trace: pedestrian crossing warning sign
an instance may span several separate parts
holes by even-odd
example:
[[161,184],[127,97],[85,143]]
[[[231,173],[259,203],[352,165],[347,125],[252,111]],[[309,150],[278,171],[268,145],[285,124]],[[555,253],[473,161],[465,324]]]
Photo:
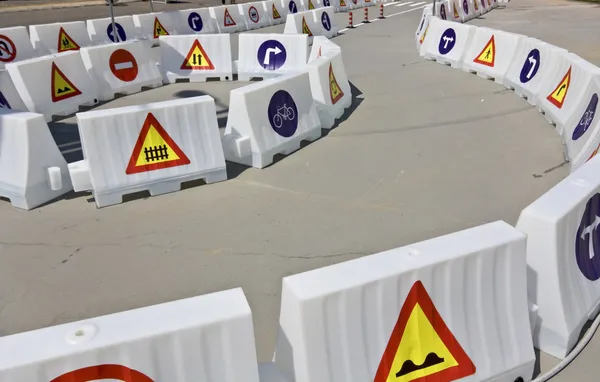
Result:
[[158,18],[159,17],[155,17],[154,26],[154,38],[157,38],[162,35],[169,35],[169,34],[165,28],[163,27]]
[[64,100],[82,94],[80,90],[76,87],[73,84],[58,67],[53,61],[51,71],[51,96],[52,102],[56,102]]
[[330,95],[331,101],[333,105],[337,103],[344,95],[344,94],[338,83],[333,72],[332,64],[330,62],[329,69],[329,79]]
[[420,280],[412,286],[401,309],[400,314],[383,355],[375,377],[374,382],[447,381],[452,381],[475,374],[476,369],[473,363],[444,322]]
[[314,10],[315,8],[311,0],[309,0],[308,5],[308,9],[310,10]]
[[494,67],[495,61],[495,38],[493,34],[489,41],[481,52],[474,60],[474,62],[485,66]]
[[181,67],[182,70],[214,70],[215,68],[213,64],[200,43],[196,38],[193,44],[182,64]]
[[65,30],[61,27],[59,31],[58,38],[58,45],[57,49],[58,53],[63,52],[75,50],[79,50],[80,46],[67,34]]
[[546,99],[553,104],[558,108],[562,108],[565,99],[570,85],[571,77],[571,73],[572,67],[569,67],[567,72],[559,84],[554,90]]
[[276,7],[274,3],[272,6],[272,11],[273,19],[280,19],[281,17],[281,16]]
[[307,24],[304,16],[303,15],[302,22],[302,32],[303,34],[307,34],[309,37],[313,35]]
[[236,24],[234,20],[230,14],[227,8],[226,8],[224,12],[224,26],[227,27],[236,26]]
[[126,170],[127,175],[190,164],[190,160],[168,134],[157,120],[152,113],[148,113],[139,135]]

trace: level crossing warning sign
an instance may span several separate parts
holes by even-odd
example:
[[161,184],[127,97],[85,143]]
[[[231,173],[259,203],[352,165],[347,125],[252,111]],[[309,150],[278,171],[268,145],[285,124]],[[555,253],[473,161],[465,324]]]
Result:
[[16,46],[10,38],[4,35],[0,35],[0,62],[4,62],[4,63],[13,61],[16,58],[17,52]]
[[383,355],[375,377],[374,382],[446,381],[452,381],[475,374],[476,370],[475,366],[460,344],[446,325],[443,319],[437,310],[421,281],[416,281],[410,290],[401,309],[400,314]]
[[165,130],[152,113],[148,113],[141,130],[126,169],[126,174],[128,175],[173,167],[190,164],[189,159]]
[[53,61],[51,71],[51,96],[52,102],[57,102],[80,95],[82,94],[80,90],[74,85],[58,67]]
[[181,66],[181,70],[214,70],[215,68],[213,64],[200,43],[199,40],[196,39],[192,45]]
[[63,52],[75,50],[79,50],[80,46],[69,36],[65,30],[61,27],[59,31],[58,38],[58,45],[57,49],[58,53]]

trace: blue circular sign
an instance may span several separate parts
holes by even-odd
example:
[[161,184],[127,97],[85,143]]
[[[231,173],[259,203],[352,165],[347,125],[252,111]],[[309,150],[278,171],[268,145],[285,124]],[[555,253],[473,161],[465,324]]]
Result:
[[199,32],[202,30],[203,26],[203,22],[201,16],[196,12],[191,12],[188,17],[188,24],[193,31]]
[[440,9],[440,15],[443,20],[446,20],[446,13],[445,4],[441,4]]
[[297,13],[298,11],[297,6],[294,0],[292,0],[291,2],[290,0],[288,7],[290,12],[293,13]]
[[594,119],[598,103],[598,94],[594,93],[591,98],[586,109],[574,131],[572,135],[572,139],[573,141],[577,140],[583,136],[591,125]]
[[[119,23],[115,22],[115,27],[117,31],[119,40],[121,42],[126,41],[126,34],[124,29]],[[110,22],[107,28],[107,35],[109,39],[113,42],[115,42],[115,38],[113,34],[113,27],[112,22]]]
[[329,7],[330,5],[330,0],[323,0],[323,6],[325,7]]
[[522,69],[520,73],[520,79],[521,83],[526,83],[533,79],[537,73],[541,64],[540,50],[536,49],[532,49],[529,53],[523,65]]
[[463,9],[465,14],[468,15],[469,13],[468,2],[467,0],[463,0]]
[[447,28],[441,36],[438,48],[440,54],[445,55],[451,51],[454,47],[456,42],[456,34],[453,28]]
[[259,63],[264,69],[271,70],[275,70],[281,67],[285,64],[287,56],[286,50],[283,44],[276,40],[267,40],[261,44],[258,50],[257,55],[257,59]]
[[324,28],[328,31],[332,30],[331,29],[331,24],[330,19],[327,13],[327,12],[324,11],[321,16],[321,21]]
[[577,264],[582,274],[589,280],[594,281],[600,279],[600,236],[598,230],[600,223],[600,194],[598,192],[588,200],[575,239],[575,252]]
[[293,136],[297,129],[299,117],[296,105],[291,95],[286,90],[278,90],[271,98],[268,108],[268,116],[271,126],[276,133],[283,137],[287,138]]

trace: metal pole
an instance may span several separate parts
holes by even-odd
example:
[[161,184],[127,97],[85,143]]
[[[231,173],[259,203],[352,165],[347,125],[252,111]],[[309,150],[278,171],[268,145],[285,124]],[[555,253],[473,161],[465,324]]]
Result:
[[433,8],[432,13],[433,11],[433,16],[436,16],[436,0],[433,0]]
[[151,13],[154,13],[153,0],[149,0],[151,11]]
[[114,16],[113,5],[113,0],[109,0],[110,14],[111,18],[112,28],[113,42],[117,43],[117,42],[121,41],[119,39],[119,34],[117,29],[116,28]]

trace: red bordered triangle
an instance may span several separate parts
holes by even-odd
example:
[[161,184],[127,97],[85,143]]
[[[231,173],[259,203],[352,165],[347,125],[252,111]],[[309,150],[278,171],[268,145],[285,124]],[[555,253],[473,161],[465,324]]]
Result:
[[281,17],[281,16],[276,7],[274,3],[272,6],[272,11],[273,19],[280,19]]
[[157,38],[162,35],[169,35],[168,31],[166,30],[160,22],[158,18],[159,17],[155,17],[154,26],[154,38]]
[[71,98],[82,94],[80,90],[74,85],[58,67],[53,61],[51,71],[51,98],[52,102],[56,102],[61,101],[65,99]]
[[229,12],[227,8],[225,8],[224,15],[224,26],[227,27],[236,26],[236,23]]
[[495,42],[495,37],[493,34],[490,39],[484,48],[481,52],[473,61],[473,62],[490,67],[494,67],[495,63],[495,55],[496,51]]
[[189,159],[164,129],[152,113],[148,113],[141,130],[125,172],[128,175],[190,164]]
[[560,109],[563,105],[567,95],[570,85],[571,79],[571,75],[572,67],[569,68],[565,75],[561,81],[551,94],[547,98],[547,100]]
[[302,18],[302,32],[303,34],[307,34],[309,37],[313,35],[307,24],[304,15]]
[[396,324],[392,332],[376,373],[374,382],[408,381],[421,382],[442,382],[452,381],[475,374],[476,370],[475,366],[460,344],[446,325],[443,319],[437,310],[421,281],[416,281],[409,292],[402,307]]
[[57,50],[59,53],[68,51],[79,50],[80,46],[69,36],[62,26],[59,31],[58,37],[58,41]]
[[193,44],[182,64],[181,67],[182,70],[214,70],[215,68],[212,62],[200,43],[199,40],[196,39]]
[[330,62],[329,70],[329,74],[328,76],[329,80],[330,96],[331,102],[333,105],[337,103],[344,95],[344,94],[336,79],[333,70],[332,65]]

